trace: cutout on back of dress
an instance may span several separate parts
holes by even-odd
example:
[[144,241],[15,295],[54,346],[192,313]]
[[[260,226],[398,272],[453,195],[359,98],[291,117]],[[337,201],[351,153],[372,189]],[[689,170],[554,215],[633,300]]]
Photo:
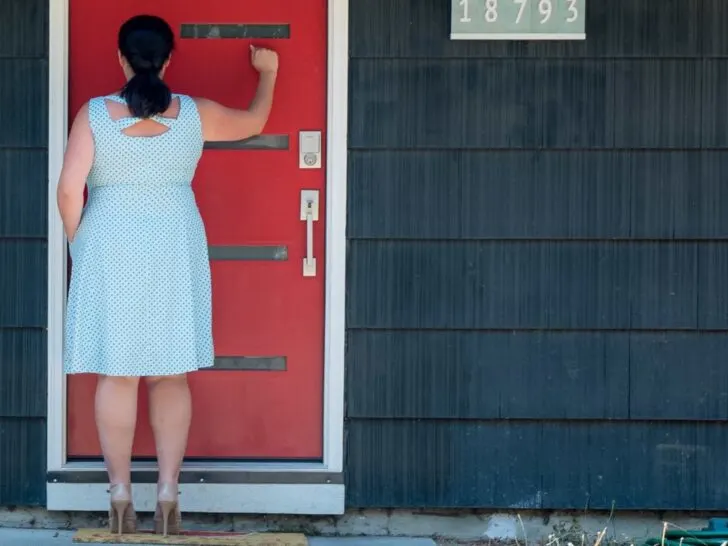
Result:
[[164,113],[153,116],[150,118],[144,119],[133,116],[129,110],[124,100],[117,96],[104,98],[105,106],[110,119],[116,123],[119,127],[120,132],[126,136],[136,138],[152,138],[164,135],[170,131],[172,127],[172,123],[179,118],[181,107],[181,102],[179,97],[173,97],[169,107]]

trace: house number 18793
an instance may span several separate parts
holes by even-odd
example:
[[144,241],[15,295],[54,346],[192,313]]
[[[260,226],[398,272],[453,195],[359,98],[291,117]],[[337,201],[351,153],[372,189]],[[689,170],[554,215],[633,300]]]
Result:
[[[553,11],[553,2],[559,0],[533,0],[537,5],[538,12],[541,17],[539,23],[544,25],[552,17]],[[489,23],[495,23],[498,19],[498,6],[499,0],[485,0],[485,20]],[[574,23],[579,17],[579,13],[577,5],[577,0],[562,0],[565,2],[567,14],[565,21],[568,23]],[[529,0],[500,0],[503,1],[510,1],[517,6],[517,12],[514,23],[518,24],[522,21],[529,4]],[[467,23],[472,21],[470,14],[470,2],[478,0],[459,0],[460,7],[462,8],[462,15],[459,22]]]
[[585,39],[584,22],[585,0],[452,0],[452,39]]

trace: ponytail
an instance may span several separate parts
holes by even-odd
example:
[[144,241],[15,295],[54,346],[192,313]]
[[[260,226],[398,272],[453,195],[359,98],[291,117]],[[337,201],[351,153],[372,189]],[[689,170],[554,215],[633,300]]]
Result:
[[121,95],[126,101],[129,109],[132,114],[137,117],[146,118],[165,112],[170,106],[172,98],[170,89],[155,71],[145,70],[137,72],[126,84],[121,91]]
[[165,112],[171,104],[172,96],[169,88],[160,77],[174,47],[174,34],[168,23],[159,17],[150,15],[137,15],[126,21],[119,30],[118,43],[119,50],[134,74],[121,91],[121,95],[125,100],[130,111],[136,117],[147,118]]

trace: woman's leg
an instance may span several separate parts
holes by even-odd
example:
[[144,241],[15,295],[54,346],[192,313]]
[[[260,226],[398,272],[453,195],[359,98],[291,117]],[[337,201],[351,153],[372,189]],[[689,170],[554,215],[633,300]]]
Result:
[[95,401],[95,417],[100,442],[110,481],[110,501],[109,524],[111,532],[120,533],[132,533],[136,531],[136,516],[132,503],[130,481],[131,454],[136,422],[137,412],[138,378],[130,377],[99,376],[97,385]]
[[107,468],[111,485],[124,484],[130,484],[131,454],[137,416],[138,377],[128,377],[99,376],[97,385],[95,401],[95,415],[97,428],[102,451]]
[[146,377],[148,387],[149,397],[150,421],[155,439],[159,469],[158,483],[163,484],[177,484],[181,465],[186,448],[192,410],[191,405],[191,397],[188,385],[186,375]]
[[191,396],[185,375],[147,377],[150,411],[150,419],[155,439],[159,470],[157,500],[157,507],[155,515],[155,532],[165,534],[179,534],[181,525],[181,518],[178,503],[178,481],[180,469],[186,448],[191,416]]

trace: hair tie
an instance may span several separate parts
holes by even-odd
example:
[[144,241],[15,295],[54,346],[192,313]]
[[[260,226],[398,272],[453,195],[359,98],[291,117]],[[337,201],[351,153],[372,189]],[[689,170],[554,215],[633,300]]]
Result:
[[130,61],[131,66],[136,73],[143,72],[152,72],[160,69],[155,66],[155,63],[147,59],[145,59],[135,54]]

